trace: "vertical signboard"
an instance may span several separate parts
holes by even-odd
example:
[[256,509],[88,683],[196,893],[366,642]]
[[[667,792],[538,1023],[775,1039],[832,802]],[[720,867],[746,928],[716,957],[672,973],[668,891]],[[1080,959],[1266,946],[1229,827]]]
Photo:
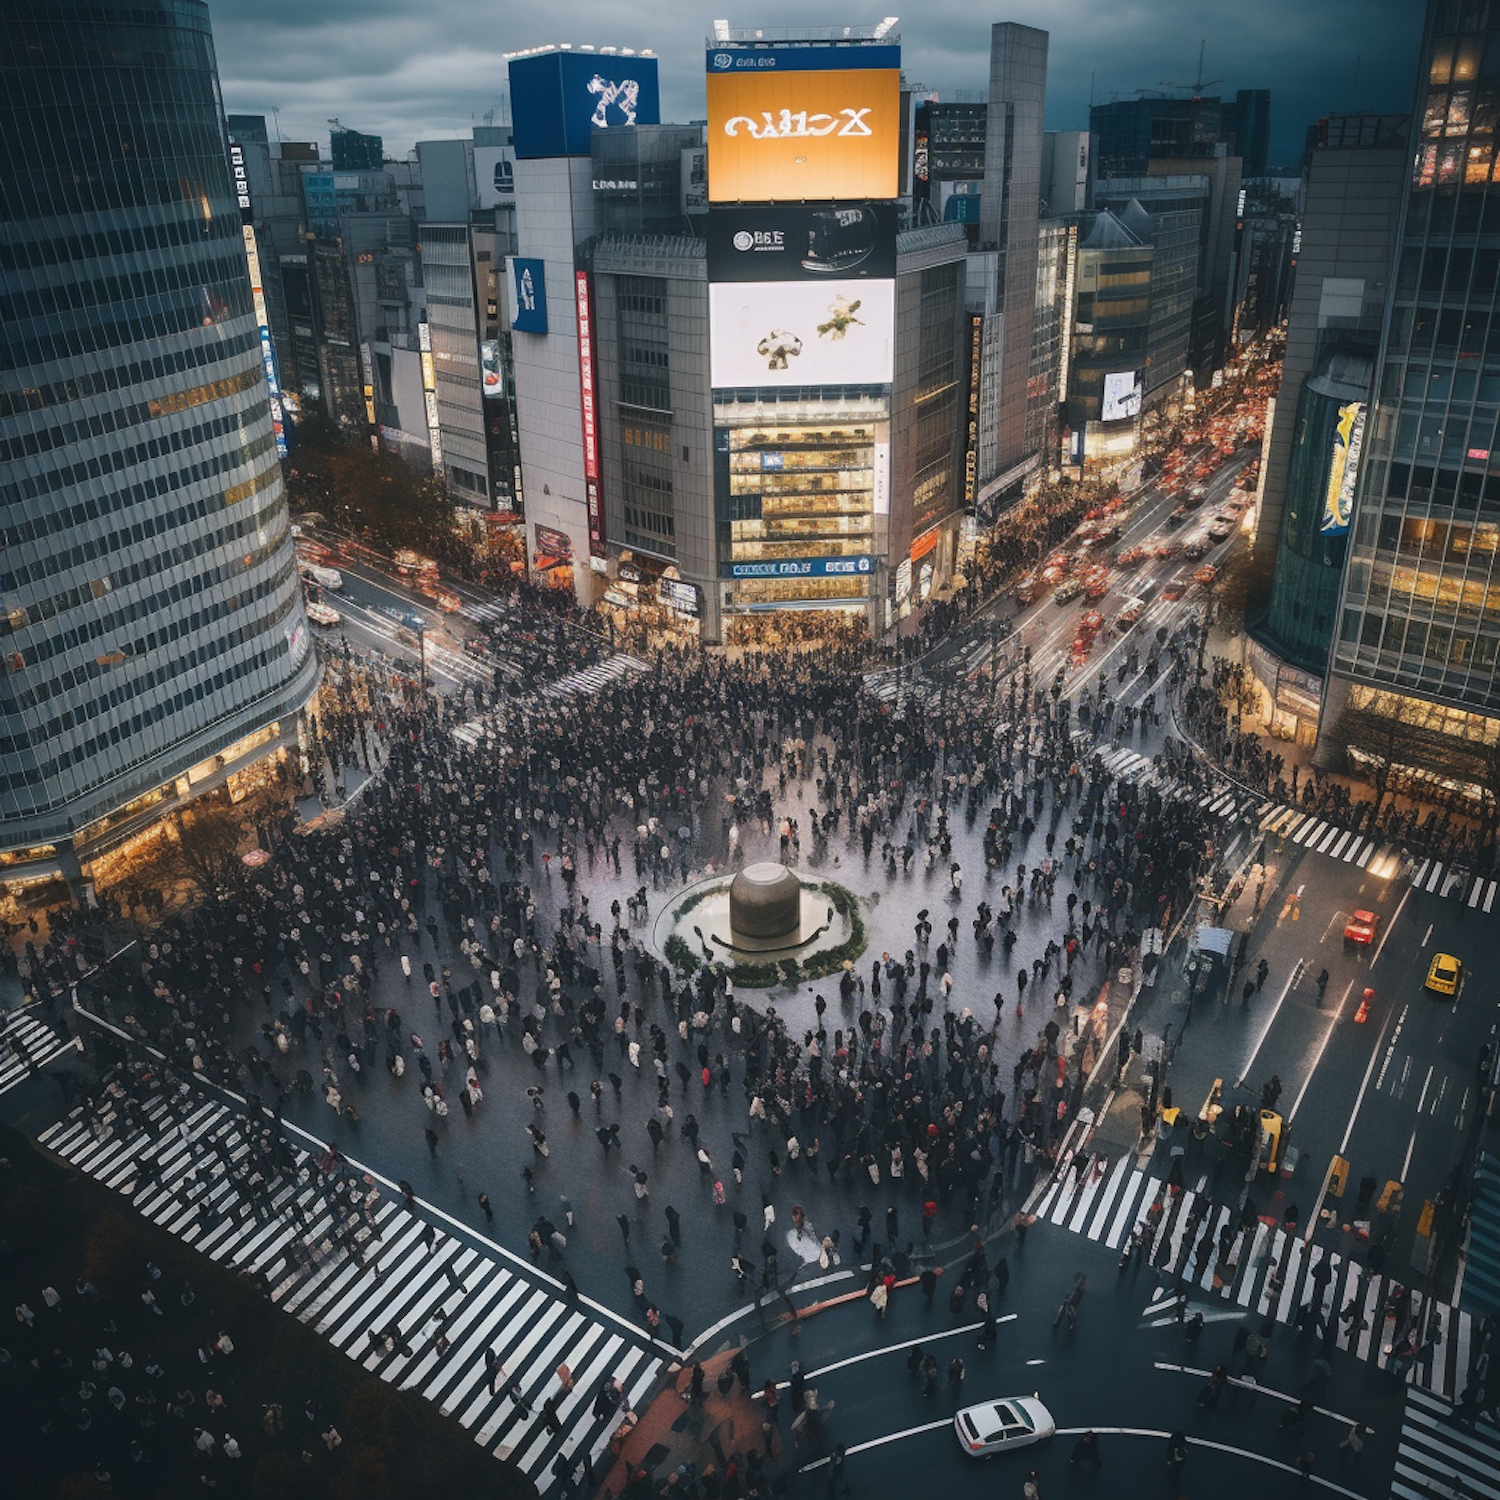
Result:
[[591,557],[605,558],[605,534],[600,479],[598,428],[597,385],[591,303],[591,289],[589,273],[581,270],[575,272],[575,291],[578,337],[583,450],[590,549]]
[[510,262],[512,275],[512,317],[511,324],[513,331],[544,334],[548,332],[545,274],[545,262],[539,258],[513,257]]
[[1333,435],[1324,508],[1319,530],[1324,536],[1340,536],[1348,533],[1365,424],[1365,403],[1356,401],[1340,405]]
[[434,474],[441,479],[443,472],[443,458],[438,409],[436,400],[435,369],[431,349],[430,327],[426,321],[418,323],[419,348],[421,360],[422,381],[429,436],[431,463]]
[[970,351],[965,459],[964,498],[966,508],[974,505],[976,492],[977,462],[977,445],[982,354],[983,314],[971,314]]
[[253,309],[256,317],[273,424],[273,431],[278,454],[283,459],[288,456],[283,402],[275,353],[269,329],[269,317],[263,289],[262,271],[253,219],[253,210],[243,149],[238,144],[230,144],[231,171],[240,217],[251,287]]

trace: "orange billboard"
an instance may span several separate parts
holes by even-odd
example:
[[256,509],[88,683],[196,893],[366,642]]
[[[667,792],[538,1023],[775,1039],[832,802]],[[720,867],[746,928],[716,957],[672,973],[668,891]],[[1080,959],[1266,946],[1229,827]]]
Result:
[[716,203],[741,202],[892,199],[898,195],[899,125],[899,71],[893,68],[710,74],[707,78],[709,199]]

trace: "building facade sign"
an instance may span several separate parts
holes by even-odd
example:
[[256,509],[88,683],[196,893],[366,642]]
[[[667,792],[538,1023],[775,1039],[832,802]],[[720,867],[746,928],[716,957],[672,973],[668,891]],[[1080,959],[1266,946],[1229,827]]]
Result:
[[606,556],[599,453],[596,353],[592,312],[591,282],[587,271],[575,271],[575,291],[578,337],[585,484],[591,557],[602,559]]
[[731,565],[734,579],[784,579],[852,577],[865,576],[873,573],[874,561],[870,555],[737,562]]
[[710,212],[708,224],[708,274],[711,282],[744,282],[827,281],[835,278],[893,280],[896,274],[897,207],[893,204],[829,204],[819,205],[785,204],[756,207],[734,206],[716,207]]
[[546,334],[548,329],[545,275],[545,262],[538,258],[513,257],[510,262],[512,275],[512,331]]

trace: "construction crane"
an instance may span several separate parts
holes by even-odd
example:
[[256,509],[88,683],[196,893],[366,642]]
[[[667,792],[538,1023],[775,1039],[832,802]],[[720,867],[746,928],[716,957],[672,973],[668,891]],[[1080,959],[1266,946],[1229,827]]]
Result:
[[1223,82],[1223,78],[1207,79],[1203,77],[1206,48],[1206,39],[1201,39],[1196,81],[1192,83],[1175,83],[1167,81],[1159,81],[1158,87],[1176,90],[1187,90],[1195,96],[1201,96],[1207,88]]

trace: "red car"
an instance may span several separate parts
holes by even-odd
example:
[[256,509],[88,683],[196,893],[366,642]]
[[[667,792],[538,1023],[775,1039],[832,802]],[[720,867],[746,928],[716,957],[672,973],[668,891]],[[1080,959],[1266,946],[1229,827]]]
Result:
[[1356,944],[1366,946],[1371,945],[1376,937],[1380,921],[1379,915],[1367,910],[1356,910],[1349,919],[1344,930],[1344,941],[1346,945]]

